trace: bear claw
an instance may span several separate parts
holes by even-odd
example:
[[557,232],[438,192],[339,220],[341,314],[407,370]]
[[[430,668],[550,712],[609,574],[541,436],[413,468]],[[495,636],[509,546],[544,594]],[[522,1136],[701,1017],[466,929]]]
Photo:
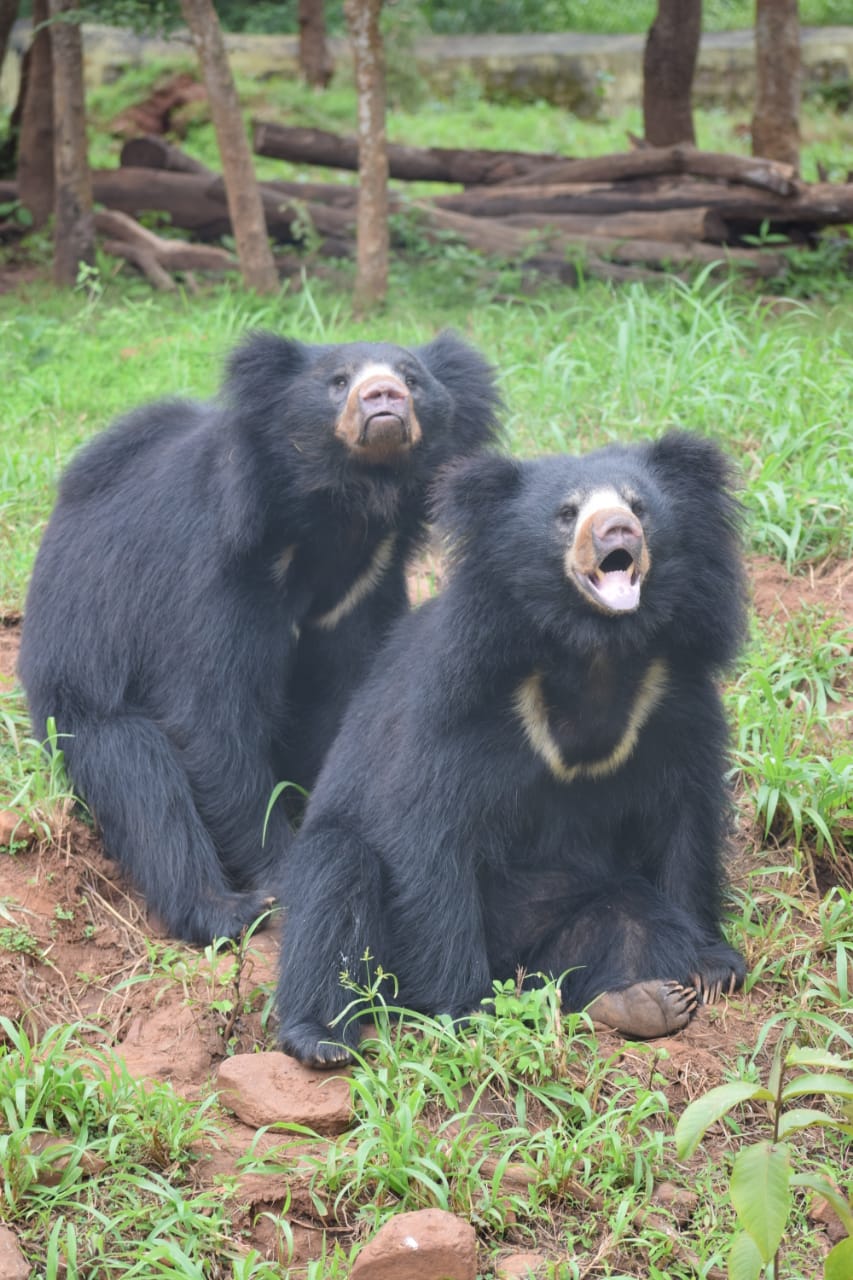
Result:
[[641,1038],[652,1038],[673,1033],[686,1026],[698,1006],[699,994],[693,986],[686,986],[674,981],[651,980],[637,983],[618,991],[606,992],[596,998],[587,1008],[593,1020],[629,1036]]

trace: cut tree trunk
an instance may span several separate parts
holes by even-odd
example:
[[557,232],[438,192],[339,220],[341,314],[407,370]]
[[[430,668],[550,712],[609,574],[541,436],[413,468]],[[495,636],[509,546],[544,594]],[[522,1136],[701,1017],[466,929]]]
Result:
[[692,86],[701,32],[702,0],[658,0],[658,10],[645,44],[643,64],[643,110],[645,139],[654,146],[662,146],[695,141],[691,102]]
[[95,244],[91,182],[88,160],[84,89],[82,32],[79,23],[70,19],[79,8],[77,0],[50,0],[50,33],[53,67],[55,207],[53,275],[56,285],[72,287],[78,282],[81,265],[95,265]]
[[798,170],[800,140],[799,125],[801,82],[800,31],[797,0],[757,0],[755,35],[757,87],[752,126],[752,154],[791,164],[794,170]]
[[229,211],[244,283],[249,288],[261,293],[277,292],[279,281],[269,242],[262,203],[236,92],[218,19],[211,0],[181,0],[181,10],[196,49],[204,78],[221,158]]
[[306,83],[315,88],[324,89],[330,83],[334,70],[334,63],[329,50],[327,40],[323,0],[298,0],[299,50],[299,65]]
[[54,209],[53,70],[50,32],[46,24],[49,17],[48,0],[33,0],[33,27],[36,32],[25,56],[22,74],[23,99],[18,146],[17,180],[20,203],[29,211],[35,227],[44,226]]
[[367,312],[384,299],[387,292],[389,245],[388,206],[388,160],[385,115],[384,53],[379,21],[383,0],[344,0],[344,10],[353,51],[358,104],[359,193],[357,219],[357,263],[354,293],[354,307],[357,313]]
[[[389,177],[402,180],[448,182],[473,185],[503,182],[515,176],[521,177],[548,162],[565,162],[565,158],[549,153],[531,153],[482,149],[424,148],[387,143]],[[256,119],[253,123],[253,149],[257,155],[299,163],[304,163],[355,171],[358,167],[358,139],[319,129],[285,126]]]

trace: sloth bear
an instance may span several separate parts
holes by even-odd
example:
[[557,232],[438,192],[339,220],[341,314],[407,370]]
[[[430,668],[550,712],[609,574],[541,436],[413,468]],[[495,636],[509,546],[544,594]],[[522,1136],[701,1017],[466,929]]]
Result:
[[352,998],[340,977],[366,983],[379,966],[398,979],[398,1003],[428,1013],[465,1017],[491,991],[492,981],[523,973],[559,975],[566,1009],[590,1007],[594,1017],[629,1035],[656,1036],[684,1027],[700,1001],[709,1002],[743,982],[745,963],[720,935],[722,860],[728,814],[725,768],[726,726],[714,677],[735,655],[744,630],[744,582],[739,543],[739,505],[731,494],[727,463],[715,445],[690,433],[671,433],[655,443],[604,448],[585,457],[552,457],[526,462],[486,455],[454,466],[440,488],[437,511],[450,540],[451,576],[443,594],[398,623],[349,709],[321,773],[281,878],[285,933],[277,998],[281,1047],[308,1065],[335,1065],[347,1060],[359,1037],[358,1021],[332,1025]]
[[262,911],[292,836],[282,805],[274,805],[263,840],[266,811],[277,781],[311,786],[344,709],[392,621],[407,608],[404,564],[426,529],[428,488],[440,467],[492,441],[499,401],[494,373],[483,357],[449,332],[413,351],[389,344],[310,345],[257,332],[232,354],[220,397],[214,402],[171,400],[146,406],[121,419],[82,450],[67,470],[35,564],[27,601],[19,668],[38,735],[52,716],[73,788],[89,804],[109,854],[118,860],[172,934],[196,943],[237,934]]

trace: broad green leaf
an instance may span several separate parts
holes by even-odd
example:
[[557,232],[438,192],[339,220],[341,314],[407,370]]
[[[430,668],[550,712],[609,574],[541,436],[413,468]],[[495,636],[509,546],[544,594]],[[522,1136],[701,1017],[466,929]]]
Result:
[[786,1055],[786,1065],[793,1066],[808,1066],[853,1071],[853,1062],[829,1051],[807,1046],[792,1046]]
[[794,1079],[784,1086],[781,1097],[783,1101],[795,1097],[814,1094],[831,1094],[846,1098],[853,1099],[853,1079],[829,1073],[808,1073]]
[[762,1258],[755,1243],[746,1232],[740,1232],[735,1236],[729,1253],[727,1265],[729,1280],[758,1280],[763,1267]]
[[827,1178],[817,1173],[802,1173],[793,1175],[790,1180],[790,1186],[805,1187],[827,1200],[832,1207],[847,1231],[849,1235],[853,1236],[853,1205],[835,1185]]
[[810,1108],[792,1108],[784,1113],[780,1120],[778,1128],[778,1136],[780,1140],[785,1139],[792,1133],[811,1126],[823,1126],[838,1129],[846,1128],[835,1118],[822,1111]]
[[708,1128],[737,1105],[749,1099],[756,1098],[772,1101],[774,1096],[759,1083],[737,1081],[732,1083],[716,1087],[687,1107],[676,1125],[675,1136],[678,1158],[684,1159],[692,1155]]
[[836,1244],[826,1257],[824,1268],[824,1280],[849,1280],[853,1273],[853,1237],[847,1237]]
[[730,1196],[741,1224],[753,1239],[765,1264],[774,1258],[786,1225],[791,1203],[789,1149],[786,1145],[763,1142],[741,1149],[734,1160],[730,1184]]

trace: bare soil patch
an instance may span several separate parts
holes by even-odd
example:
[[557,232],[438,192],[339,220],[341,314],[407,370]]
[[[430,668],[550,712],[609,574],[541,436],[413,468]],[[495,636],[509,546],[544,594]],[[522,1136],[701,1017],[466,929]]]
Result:
[[[112,1047],[136,1078],[167,1080],[186,1097],[199,1100],[215,1087],[216,1068],[227,1054],[274,1047],[272,1031],[262,1023],[262,1010],[274,982],[279,935],[275,926],[251,939],[236,977],[230,959],[200,952],[168,939],[102,851],[96,833],[78,817],[69,817],[52,844],[33,841],[0,854],[0,1012],[36,1034],[59,1024],[82,1021],[90,1025],[92,1042]],[[639,1048],[602,1032],[601,1054],[618,1056],[639,1078],[648,1079],[652,1062],[674,1113],[719,1082],[742,1047],[753,1048],[760,1028],[774,1009],[774,988],[760,983],[748,994],[703,1011],[680,1034]],[[240,1174],[229,1200],[235,1230],[271,1259],[281,1258],[282,1236],[274,1221],[290,1193],[289,1219],[295,1243],[294,1268],[321,1254],[325,1230],[302,1183],[280,1175]],[[833,564],[805,577],[791,577],[775,562],[756,558],[749,567],[756,612],[764,619],[793,616],[808,604],[853,626],[849,591],[853,562]],[[225,1116],[221,1141],[201,1152],[197,1177],[216,1187],[237,1174],[237,1162],[256,1137],[254,1130]],[[0,619],[0,690],[12,688],[20,634],[20,618]],[[763,856],[756,833],[743,827],[738,837],[733,878],[742,884],[747,869]],[[434,590],[441,566],[433,559],[412,580],[412,597],[420,602]],[[817,897],[804,883],[798,929],[811,932]],[[230,1014],[212,1008],[225,992],[232,1001]],[[338,1239],[347,1240],[347,1231],[333,1228]],[[529,1247],[529,1238],[519,1237],[518,1247]],[[261,1150],[275,1141],[269,1136],[261,1141]],[[832,957],[827,957],[827,975],[832,978]],[[536,1242],[548,1253],[549,1241]]]

